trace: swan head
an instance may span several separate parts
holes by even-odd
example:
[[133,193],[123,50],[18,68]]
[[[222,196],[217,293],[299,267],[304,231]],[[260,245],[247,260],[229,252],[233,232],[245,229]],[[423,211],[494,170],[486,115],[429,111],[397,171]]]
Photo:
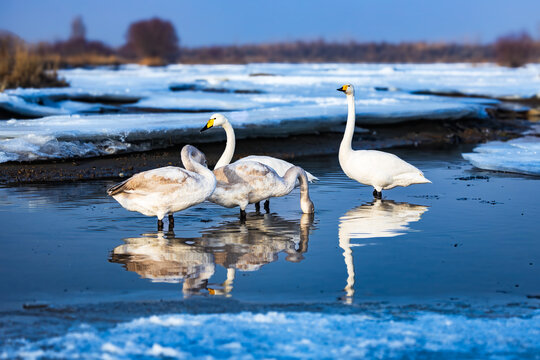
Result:
[[353,86],[349,84],[346,84],[336,90],[343,92],[347,95],[354,95],[354,88]]
[[309,196],[305,196],[307,197],[301,197],[301,199],[300,203],[301,209],[304,214],[313,214],[314,212],[314,205]]
[[195,147],[191,145],[186,145],[182,148],[181,155],[182,161],[186,169],[190,171],[194,171],[192,161],[201,165],[207,168],[207,161],[205,155],[199,150]]
[[207,123],[200,131],[201,132],[205,131],[215,126],[223,126],[226,122],[227,124],[228,120],[224,115],[219,113],[214,113],[210,118]]

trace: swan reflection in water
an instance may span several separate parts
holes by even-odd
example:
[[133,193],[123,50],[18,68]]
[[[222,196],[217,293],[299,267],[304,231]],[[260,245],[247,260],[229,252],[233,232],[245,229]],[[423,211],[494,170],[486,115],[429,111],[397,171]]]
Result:
[[[354,295],[354,268],[352,252],[352,247],[360,247],[374,244],[367,239],[395,237],[405,234],[409,228],[409,224],[420,220],[423,213],[427,211],[429,207],[404,203],[399,203],[389,200],[383,200],[378,199],[362,205],[350,210],[340,218],[339,231],[339,245],[342,248],[348,275],[345,289],[345,303],[351,303]],[[361,240],[351,244],[351,239],[359,239]]]
[[[199,238],[176,238],[173,232],[145,234],[141,237],[124,239],[124,244],[116,247],[111,253],[110,261],[124,265],[125,270],[137,272],[142,278],[147,278],[154,282],[182,282],[183,295],[188,296],[206,290],[211,294],[230,296],[236,271],[256,271],[264,265],[276,261],[279,253],[285,252],[287,261],[296,262],[303,260],[303,255],[308,249],[309,233],[313,225],[313,214],[303,214],[300,221],[287,220],[273,214],[266,214],[262,216],[257,216],[244,223],[237,221],[226,223],[216,228],[205,230]],[[224,283],[214,286],[209,286],[209,280],[215,274],[215,265],[220,265],[227,269],[227,278]]]

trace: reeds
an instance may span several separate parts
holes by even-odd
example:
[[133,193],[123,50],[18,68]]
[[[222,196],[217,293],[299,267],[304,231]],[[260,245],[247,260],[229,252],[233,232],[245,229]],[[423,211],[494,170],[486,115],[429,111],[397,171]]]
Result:
[[0,34],[0,91],[10,88],[24,87],[29,88],[52,87],[59,87],[68,86],[67,82],[59,78],[57,72],[57,62],[55,58],[50,56],[46,57],[32,51],[19,39],[11,35],[5,34]]

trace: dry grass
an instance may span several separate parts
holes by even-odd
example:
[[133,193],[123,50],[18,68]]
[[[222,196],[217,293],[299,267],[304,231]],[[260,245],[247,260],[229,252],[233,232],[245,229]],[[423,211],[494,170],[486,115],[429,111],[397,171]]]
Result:
[[0,37],[0,92],[7,88],[28,87],[38,88],[41,87],[60,87],[69,85],[63,79],[59,79],[56,72],[57,68],[57,63],[53,57],[45,57],[32,52],[28,48],[22,41],[13,36],[1,34]]

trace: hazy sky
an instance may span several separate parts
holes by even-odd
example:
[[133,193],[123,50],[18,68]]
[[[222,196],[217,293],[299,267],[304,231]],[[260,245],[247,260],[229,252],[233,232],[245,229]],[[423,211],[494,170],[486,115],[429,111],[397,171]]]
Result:
[[430,41],[489,42],[504,33],[526,30],[535,37],[540,37],[540,0],[359,0],[355,1],[305,0],[126,0],[0,0],[0,29],[8,30],[29,41],[66,39],[69,34],[71,20],[78,15],[82,16],[87,28],[87,38],[103,41],[115,46],[123,44],[126,30],[131,22],[156,16],[173,21],[183,46],[199,46],[219,44],[235,44],[300,40],[311,40],[321,38],[332,41],[387,41],[392,42],[425,40]]

